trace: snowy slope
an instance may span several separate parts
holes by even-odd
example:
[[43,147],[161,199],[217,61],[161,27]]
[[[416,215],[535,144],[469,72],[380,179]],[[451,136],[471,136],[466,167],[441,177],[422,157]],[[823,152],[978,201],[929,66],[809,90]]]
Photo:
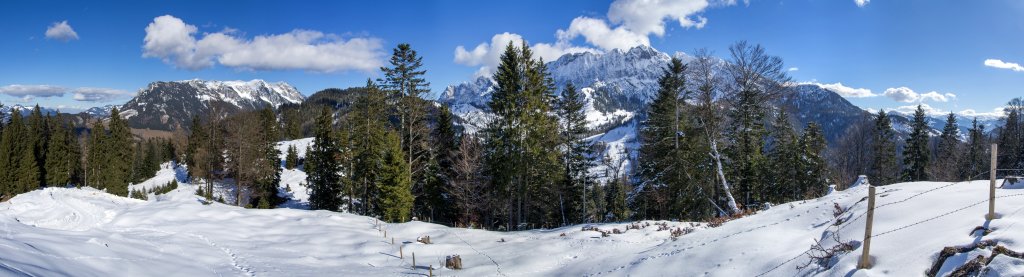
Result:
[[[870,270],[855,270],[863,235],[866,185],[812,200],[786,203],[713,229],[701,224],[668,222],[672,229],[693,227],[695,231],[672,241],[668,231],[659,231],[653,226],[602,237],[597,231],[582,231],[583,225],[547,230],[500,232],[455,228],[420,222],[381,225],[389,237],[385,238],[372,218],[343,213],[291,209],[249,210],[216,203],[204,206],[192,193],[195,188],[187,184],[159,199],[142,201],[113,196],[90,189],[49,188],[22,194],[0,205],[0,276],[153,276],[387,276],[427,274],[427,265],[438,265],[445,255],[460,254],[465,270],[434,269],[435,276],[749,276],[919,276],[929,269],[942,247],[966,245],[988,239],[1016,251],[1024,250],[1024,190],[1004,189],[997,190],[999,219],[986,223],[987,180],[959,184],[923,182],[898,184],[879,188],[871,251],[874,265]],[[837,258],[828,270],[813,265],[801,270],[796,267],[808,263],[806,252],[816,240],[836,231],[843,242],[851,239],[858,248]],[[1003,276],[1017,276],[1024,271],[1024,260],[998,255],[989,268]],[[950,257],[940,273],[947,273],[974,256],[990,250],[978,250]],[[833,203],[850,210],[839,217],[847,222],[834,227]],[[982,238],[970,235],[975,226],[987,226],[993,231]],[[594,225],[602,230],[625,229],[625,223]],[[416,237],[429,235],[434,244],[417,243]],[[415,252],[418,267],[413,268],[410,256]]]

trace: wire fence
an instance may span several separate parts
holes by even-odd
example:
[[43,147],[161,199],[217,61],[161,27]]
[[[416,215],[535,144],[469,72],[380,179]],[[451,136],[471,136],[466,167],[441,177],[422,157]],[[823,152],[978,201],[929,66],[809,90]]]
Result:
[[[956,213],[988,202],[990,199],[986,196],[985,199],[959,208],[918,221],[891,229],[880,233],[870,235],[869,237],[873,238],[882,236],[908,229],[912,227]],[[957,185],[977,181],[970,179],[975,179],[990,172],[986,172],[974,176],[964,181],[954,182],[920,192],[899,200],[879,205],[871,209],[872,212],[885,207],[906,202],[917,197]],[[814,249],[809,249],[757,275],[758,277],[766,275],[799,258],[809,254]],[[834,232],[838,233],[842,230],[852,225],[870,211],[866,210],[849,220],[844,220],[842,224],[839,224]],[[839,214],[830,222],[834,224],[855,207],[866,199],[866,197],[852,205]],[[997,169],[997,172],[1001,171],[1006,172],[1024,172],[1024,169]],[[1024,196],[1024,193],[999,196],[995,198],[1004,198]],[[891,191],[884,191],[878,194],[883,194]],[[829,233],[829,230],[824,231]]]

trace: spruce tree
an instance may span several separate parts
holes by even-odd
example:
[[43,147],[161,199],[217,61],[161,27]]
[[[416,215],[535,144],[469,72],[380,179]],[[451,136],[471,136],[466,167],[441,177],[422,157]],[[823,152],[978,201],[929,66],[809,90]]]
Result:
[[[29,140],[33,150],[32,155],[36,164],[35,168],[38,175],[32,182],[42,184],[45,179],[45,159],[46,149],[49,138],[49,132],[48,123],[50,120],[49,116],[44,116],[38,103],[33,109],[28,119],[29,135]],[[26,178],[30,178],[30,176],[26,176]]]
[[771,134],[772,140],[767,155],[771,165],[770,183],[766,193],[766,200],[776,203],[782,203],[802,198],[802,189],[799,181],[802,176],[801,168],[797,165],[801,162],[803,153],[800,142],[789,116],[785,109],[780,109],[775,118]]
[[974,118],[971,127],[968,132],[967,150],[964,157],[961,161],[961,174],[960,179],[965,180],[980,177],[979,175],[988,171],[990,167],[989,153],[988,138],[985,133],[985,126],[979,123],[976,117]]
[[[648,107],[647,118],[640,131],[639,166],[639,175],[643,181],[640,193],[640,211],[642,217],[653,216],[657,218],[667,218],[672,214],[679,214],[692,208],[697,201],[689,196],[695,195],[691,189],[692,183],[688,176],[693,167],[688,158],[691,153],[688,132],[688,118],[684,117],[687,96],[685,75],[686,67],[681,60],[674,58],[667,65],[659,81],[659,89],[655,98]],[[616,180],[621,176],[610,176]]]
[[828,178],[828,165],[824,156],[824,151],[828,148],[821,129],[817,123],[811,122],[807,124],[799,142],[801,159],[799,165],[801,174],[798,179],[800,197],[819,197],[826,192],[830,182]]
[[624,177],[622,178],[616,178],[610,181],[606,186],[607,190],[607,215],[611,221],[623,221],[628,219],[628,208],[626,204],[626,197],[627,191]]
[[120,117],[119,109],[112,109],[109,123],[110,133],[108,138],[103,140],[109,153],[106,154],[105,164],[101,166],[101,170],[106,172],[102,174],[107,187],[107,192],[115,195],[124,196],[128,195],[129,174],[131,171],[131,161],[133,153],[133,149],[131,146],[133,139],[129,128],[126,121]]
[[454,161],[458,150],[459,135],[454,123],[454,117],[447,105],[441,105],[438,111],[437,125],[431,137],[433,148],[426,170],[431,174],[425,174],[427,179],[420,196],[416,198],[417,213],[427,216],[435,222],[453,222],[454,207],[447,199],[448,191],[455,177]]
[[586,189],[592,185],[592,179],[588,172],[590,167],[594,164],[590,150],[589,144],[586,139],[589,132],[586,119],[585,104],[583,96],[572,83],[568,83],[562,91],[561,98],[558,107],[558,113],[561,120],[560,129],[561,139],[564,146],[563,162],[565,174],[563,187],[560,191],[560,203],[564,203],[562,208],[563,218],[568,217],[570,221],[562,224],[588,221],[586,208]]
[[[385,132],[388,128],[385,107],[386,95],[372,82],[368,79],[365,91],[356,101],[353,108],[354,135],[351,137],[354,157],[352,178],[354,185],[359,186],[355,190],[362,200],[360,212],[365,215],[370,215],[371,212],[377,211],[378,195],[377,181],[383,159],[383,148],[385,136]],[[307,153],[307,163],[310,161]]]
[[939,137],[936,147],[936,162],[932,164],[932,175],[934,179],[942,181],[957,181],[961,175],[958,171],[959,170],[961,145],[959,130],[956,119],[955,114],[951,112],[948,114],[946,122],[942,132]]
[[334,157],[340,152],[334,139],[333,114],[329,108],[323,108],[316,119],[315,134],[311,148],[307,153],[307,162],[316,166],[311,170],[307,170],[307,184],[310,196],[309,201],[311,209],[318,210],[318,209],[336,211],[340,209],[341,178],[340,174],[341,166]]
[[556,190],[563,176],[558,148],[559,142],[557,118],[553,117],[551,105],[554,100],[554,84],[543,61],[533,59],[533,53],[526,44],[518,48],[509,42],[493,77],[496,85],[488,104],[495,116],[482,131],[485,141],[485,164],[493,185],[495,196],[502,200],[500,211],[508,228],[524,227],[528,223],[539,225],[554,225],[561,221],[557,216],[558,204]]
[[926,170],[929,164],[930,153],[928,145],[929,141],[929,128],[927,124],[926,117],[923,107],[919,105],[916,110],[911,125],[912,131],[906,141],[906,145],[903,153],[905,169],[905,180],[910,181],[927,181],[929,177]]
[[106,129],[101,122],[95,122],[89,132],[89,137],[87,143],[87,154],[85,175],[86,181],[86,185],[97,189],[102,190],[106,188],[104,181],[106,172],[104,168],[109,153],[105,143],[106,137]]
[[1005,116],[1003,126],[999,133],[999,144],[998,148],[999,154],[997,159],[998,163],[998,168],[1020,168],[1024,167],[1024,144],[1024,127],[1020,117],[1024,111],[1024,99],[1020,98],[1014,98],[1009,101],[1004,109]]
[[45,184],[48,186],[65,186],[72,182],[78,157],[73,149],[76,142],[64,120],[62,115],[58,113],[51,126],[50,137],[46,151],[45,168],[46,175]]
[[401,145],[406,159],[407,170],[412,173],[407,181],[413,184],[417,191],[423,191],[423,187],[427,185],[425,181],[429,180],[425,169],[430,161],[430,138],[431,130],[426,120],[427,112],[427,102],[422,99],[422,95],[429,92],[430,83],[423,78],[427,71],[422,69],[422,58],[406,42],[396,46],[389,61],[389,67],[380,67],[385,77],[379,80],[382,90],[389,93],[396,112],[399,118],[398,127]]
[[9,121],[3,130],[2,137],[0,140],[0,182],[0,186],[3,186],[3,193],[5,197],[9,197],[19,193],[19,189],[16,184],[23,153],[26,146],[26,142],[27,132],[20,113],[12,110]]
[[381,165],[377,184],[380,194],[379,213],[386,222],[404,222],[409,220],[414,200],[412,193],[411,183],[409,183],[409,173],[401,148],[397,134],[392,131],[387,131],[384,139],[383,152],[384,158]]
[[288,169],[295,169],[298,165],[298,154],[295,145],[290,145],[287,150],[287,153],[285,161],[285,168]]
[[884,110],[880,110],[876,117],[873,132],[871,151],[872,151],[872,162],[869,177],[870,182],[874,185],[879,186],[891,184],[897,182],[900,177],[900,172],[897,158],[896,139],[896,133],[892,126],[891,119]]

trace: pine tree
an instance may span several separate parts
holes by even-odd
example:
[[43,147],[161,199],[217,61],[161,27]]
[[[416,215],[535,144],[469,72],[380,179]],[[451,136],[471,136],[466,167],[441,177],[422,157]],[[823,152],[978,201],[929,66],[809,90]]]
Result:
[[75,154],[72,148],[76,143],[61,114],[58,113],[51,126],[50,137],[46,151],[45,166],[46,178],[44,183],[48,186],[64,186],[70,184],[75,173],[76,162],[78,158]]
[[[561,119],[560,130],[562,142],[564,146],[564,158],[565,184],[559,192],[562,205],[563,224],[587,221],[586,188],[592,185],[592,179],[588,172],[590,167],[594,164],[591,156],[589,144],[586,139],[589,132],[587,125],[583,96],[572,83],[568,83],[563,90],[558,107],[558,113]],[[564,221],[567,212],[571,221]]]
[[955,114],[951,112],[948,114],[946,123],[936,145],[936,156],[937,162],[932,164],[932,171],[931,175],[935,180],[948,181],[957,181],[962,174],[958,171],[961,147],[961,142],[959,136],[959,128]]
[[606,185],[607,191],[607,213],[606,213],[611,221],[623,221],[628,219],[628,208],[626,204],[626,195],[627,191],[624,178],[615,178]]
[[3,130],[2,137],[0,140],[0,186],[5,197],[9,197],[19,193],[19,188],[16,184],[23,153],[26,146],[26,127],[19,112],[12,110],[9,121]]
[[999,133],[998,160],[998,168],[1020,168],[1024,167],[1024,138],[1024,127],[1020,117],[1024,110],[1024,99],[1020,98],[1014,98],[1009,101],[1004,109],[1005,117],[1003,126]]
[[107,145],[106,150],[110,151],[106,155],[105,163],[101,167],[103,172],[104,180],[108,193],[123,196],[128,196],[128,187],[131,168],[130,162],[133,154],[133,149],[131,145],[133,139],[126,121],[120,117],[119,109],[115,108],[111,110],[111,116],[109,121],[110,133],[108,138],[103,140],[103,144]]
[[[277,195],[277,189],[280,182],[281,170],[280,150],[277,147],[277,142],[281,137],[276,116],[273,110],[269,108],[264,108],[258,112],[259,125],[260,127],[255,146],[253,150],[256,152],[256,162],[254,167],[250,168],[253,172],[255,177],[256,190],[259,206],[266,208],[271,208],[285,201]],[[338,186],[343,185],[339,182]]]
[[447,105],[443,105],[439,108],[436,128],[431,136],[433,148],[426,170],[431,174],[425,174],[428,178],[421,194],[416,200],[417,213],[429,216],[431,220],[439,222],[454,222],[453,215],[454,211],[452,205],[448,202],[447,191],[455,177],[454,161],[458,150],[459,135],[454,124],[454,117]]
[[799,199],[803,196],[799,180],[803,176],[799,166],[803,153],[801,148],[800,141],[785,109],[780,109],[775,118],[773,125],[771,146],[767,154],[771,166],[770,185],[766,193],[768,202],[781,203]]
[[45,159],[46,149],[49,138],[49,132],[48,121],[50,121],[49,116],[44,116],[38,103],[33,109],[28,119],[29,135],[29,139],[32,149],[32,156],[34,159],[37,177],[33,177],[26,175],[26,178],[30,178],[32,183],[42,184],[45,179]]
[[106,189],[106,185],[104,182],[106,172],[104,168],[109,153],[105,143],[106,137],[106,130],[101,122],[96,122],[90,130],[90,135],[87,144],[87,154],[85,175],[86,179],[86,185],[101,190]]
[[[358,186],[356,194],[361,197],[361,214],[370,215],[371,211],[378,211],[377,206],[379,193],[376,185],[383,159],[385,132],[388,128],[385,107],[386,95],[372,82],[368,79],[365,91],[356,101],[353,108],[354,133],[352,146],[354,155],[352,180],[354,185]],[[309,159],[307,153],[307,164]]]
[[878,186],[891,184],[899,181],[899,165],[897,160],[896,137],[895,131],[892,127],[891,119],[885,111],[881,110],[875,118],[875,126],[873,131],[872,146],[872,159],[870,180],[873,184]]
[[988,139],[985,133],[985,126],[978,123],[977,118],[974,118],[971,129],[968,132],[967,150],[964,159],[961,160],[961,174],[960,179],[965,180],[980,177],[979,174],[986,173],[989,169],[990,160],[987,156],[989,153]]
[[551,115],[551,105],[554,100],[554,84],[543,61],[533,59],[533,53],[526,44],[516,48],[511,42],[506,47],[493,78],[497,82],[488,105],[496,116],[487,125],[482,132],[485,139],[485,162],[488,174],[495,188],[493,196],[505,201],[499,211],[504,216],[506,227],[521,227],[528,223],[543,225],[554,225],[559,222],[557,214],[558,206],[556,190],[563,175],[558,147],[559,143],[557,118]]
[[309,189],[309,197],[310,208],[315,210],[321,209],[336,211],[341,207],[341,178],[340,174],[341,166],[334,157],[340,152],[334,139],[333,114],[329,108],[323,108],[316,119],[315,134],[313,143],[307,153],[307,164],[314,164],[313,169],[307,169],[307,185]]
[[930,180],[926,170],[929,164],[929,159],[930,153],[928,145],[930,137],[928,133],[929,129],[923,108],[920,104],[915,112],[913,120],[911,123],[912,132],[906,141],[906,145],[904,150],[905,180],[910,181],[921,181]]
[[404,222],[409,220],[414,200],[412,193],[411,183],[408,182],[410,174],[400,146],[398,137],[396,133],[392,131],[388,131],[385,136],[384,143],[384,158],[380,169],[377,186],[380,191],[380,200],[378,213],[382,215],[383,220],[390,222]]
[[[693,167],[688,158],[691,153],[688,141],[687,118],[683,117],[687,97],[685,75],[686,67],[681,60],[673,58],[663,71],[663,75],[659,80],[659,89],[648,110],[646,121],[640,131],[639,174],[643,181],[640,199],[642,206],[639,211],[643,217],[652,216],[658,218],[667,218],[689,209],[696,203],[691,188],[692,183],[688,176]],[[611,177],[617,179],[619,175]]]
[[298,154],[295,145],[290,145],[287,150],[287,153],[285,161],[285,168],[288,169],[295,169],[298,165]]
[[431,178],[426,170],[430,160],[430,137],[431,131],[426,121],[427,109],[427,103],[420,97],[424,94],[429,92],[430,83],[423,78],[426,72],[422,67],[422,58],[406,42],[396,46],[389,61],[390,67],[380,67],[385,77],[378,80],[382,86],[382,90],[389,93],[399,118],[398,127],[400,141],[406,160],[407,170],[411,172],[407,181],[413,184],[415,191],[425,191],[423,188]]
[[805,128],[804,132],[799,141],[800,149],[800,163],[798,164],[801,174],[798,179],[798,184],[800,196],[809,197],[819,197],[826,192],[830,182],[828,178],[828,166],[824,156],[824,152],[827,147],[821,128],[815,122],[809,122]]

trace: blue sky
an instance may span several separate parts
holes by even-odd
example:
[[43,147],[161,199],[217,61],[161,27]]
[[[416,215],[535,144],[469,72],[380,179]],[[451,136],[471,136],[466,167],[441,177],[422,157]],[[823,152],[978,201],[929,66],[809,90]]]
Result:
[[0,34],[5,35],[0,47],[0,103],[36,104],[73,110],[126,101],[149,82],[190,79],[239,80],[261,79],[291,83],[307,96],[323,88],[359,86],[380,73],[376,70],[397,43],[409,43],[422,55],[435,96],[447,86],[486,72],[497,56],[491,44],[524,38],[547,57],[575,51],[605,51],[646,43],[664,52],[689,52],[705,46],[723,57],[729,44],[741,39],[764,45],[770,54],[781,56],[795,81],[819,83],[842,92],[852,102],[864,108],[887,109],[924,104],[939,112],[972,110],[976,113],[989,113],[1013,97],[1024,95],[1024,66],[1024,15],[1024,1],[884,0],[789,0],[785,1],[675,0],[647,1],[620,0],[614,1],[277,1],[134,1],[112,2],[67,1],[21,1],[0,3]]

